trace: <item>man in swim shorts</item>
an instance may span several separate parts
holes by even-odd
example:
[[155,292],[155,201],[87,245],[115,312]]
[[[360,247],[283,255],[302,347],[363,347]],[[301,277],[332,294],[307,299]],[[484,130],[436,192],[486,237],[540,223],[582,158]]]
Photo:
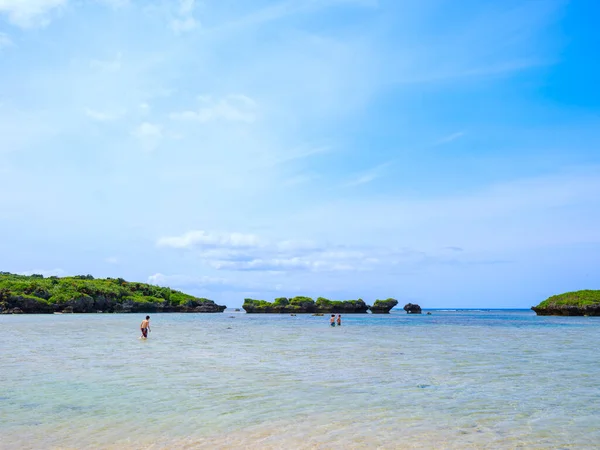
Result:
[[342,322],[341,324],[341,314],[338,314],[337,319],[337,326],[341,326]]
[[147,339],[148,333],[149,330],[150,332],[150,326],[149,324],[150,316],[146,316],[145,320],[142,321],[140,326],[142,335],[141,338],[146,339]]
[[330,325],[333,327],[335,327],[335,314],[331,314],[330,321]]

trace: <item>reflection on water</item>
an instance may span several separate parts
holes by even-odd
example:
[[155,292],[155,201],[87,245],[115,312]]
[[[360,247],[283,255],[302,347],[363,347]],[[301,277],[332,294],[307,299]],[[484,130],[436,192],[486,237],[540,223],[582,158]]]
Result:
[[152,332],[148,341],[138,340],[141,315],[91,315],[0,316],[0,448],[419,448],[590,448],[600,442],[600,362],[596,349],[600,336],[599,318],[571,318],[537,317],[530,311],[433,311],[432,315],[409,316],[400,311],[387,316],[345,315],[343,327],[329,328],[328,317],[273,315],[217,314],[152,314]]

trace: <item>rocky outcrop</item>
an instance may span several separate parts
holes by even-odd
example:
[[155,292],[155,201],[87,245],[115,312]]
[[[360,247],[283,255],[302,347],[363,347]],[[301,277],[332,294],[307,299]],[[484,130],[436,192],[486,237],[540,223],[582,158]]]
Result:
[[551,305],[543,307],[534,307],[530,308],[539,316],[600,316],[600,303],[595,305],[585,305],[581,306],[569,305]]
[[55,311],[54,307],[44,300],[39,298],[27,296],[9,296],[0,306],[0,313],[17,314],[30,313],[45,314],[52,313]]
[[373,314],[389,314],[390,310],[398,304],[397,299],[389,298],[385,300],[376,300],[374,304],[369,308]]
[[246,299],[243,305],[243,309],[249,314],[260,313],[306,313],[317,314],[330,313],[347,314],[368,313],[369,306],[361,299],[344,301],[334,301],[319,297],[316,302],[311,298],[307,297],[295,297],[290,299],[286,298],[279,298],[272,302],[262,300]]
[[227,307],[223,305],[217,305],[214,301],[210,300],[192,301],[187,304],[183,305],[179,305],[179,310],[176,312],[197,313],[212,313],[223,312]]
[[581,291],[569,292],[558,295],[552,296],[542,302],[538,305],[531,308],[537,315],[544,316],[554,315],[557,316],[600,316],[600,290],[579,290]]
[[31,314],[72,313],[147,313],[170,312],[199,313],[219,313],[225,310],[227,306],[217,305],[213,300],[201,299],[191,300],[178,305],[171,305],[167,301],[145,302],[139,302],[132,300],[120,301],[101,296],[97,298],[87,295],[83,295],[60,303],[51,303],[41,298],[17,296],[10,296],[0,303],[0,314],[20,314],[24,313]]
[[421,307],[417,304],[415,304],[409,303],[405,305],[403,309],[409,314],[421,314],[422,312]]

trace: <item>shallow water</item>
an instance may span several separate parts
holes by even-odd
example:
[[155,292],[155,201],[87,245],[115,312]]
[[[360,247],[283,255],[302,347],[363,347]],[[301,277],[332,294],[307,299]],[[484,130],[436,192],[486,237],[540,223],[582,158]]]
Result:
[[223,314],[153,314],[150,339],[140,341],[138,327],[143,315],[84,315],[0,316],[0,449],[97,448],[252,448],[321,449],[386,448],[595,448],[600,440],[600,357],[596,348],[600,338],[600,317],[537,317],[532,311],[433,311],[431,315],[407,315],[398,310],[389,315],[346,315],[342,327],[330,328],[327,316],[249,315],[227,311]]

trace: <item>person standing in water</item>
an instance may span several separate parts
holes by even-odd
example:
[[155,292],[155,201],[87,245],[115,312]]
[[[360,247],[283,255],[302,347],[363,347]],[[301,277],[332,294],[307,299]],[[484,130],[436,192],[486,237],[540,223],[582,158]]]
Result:
[[148,336],[148,332],[150,331],[150,323],[149,325],[150,316],[146,316],[146,317],[141,323],[140,327],[142,335],[141,338],[146,340]]
[[331,314],[330,321],[330,325],[333,327],[335,327],[335,314]]
[[341,326],[342,322],[341,324],[341,314],[338,314],[337,319],[337,326]]

